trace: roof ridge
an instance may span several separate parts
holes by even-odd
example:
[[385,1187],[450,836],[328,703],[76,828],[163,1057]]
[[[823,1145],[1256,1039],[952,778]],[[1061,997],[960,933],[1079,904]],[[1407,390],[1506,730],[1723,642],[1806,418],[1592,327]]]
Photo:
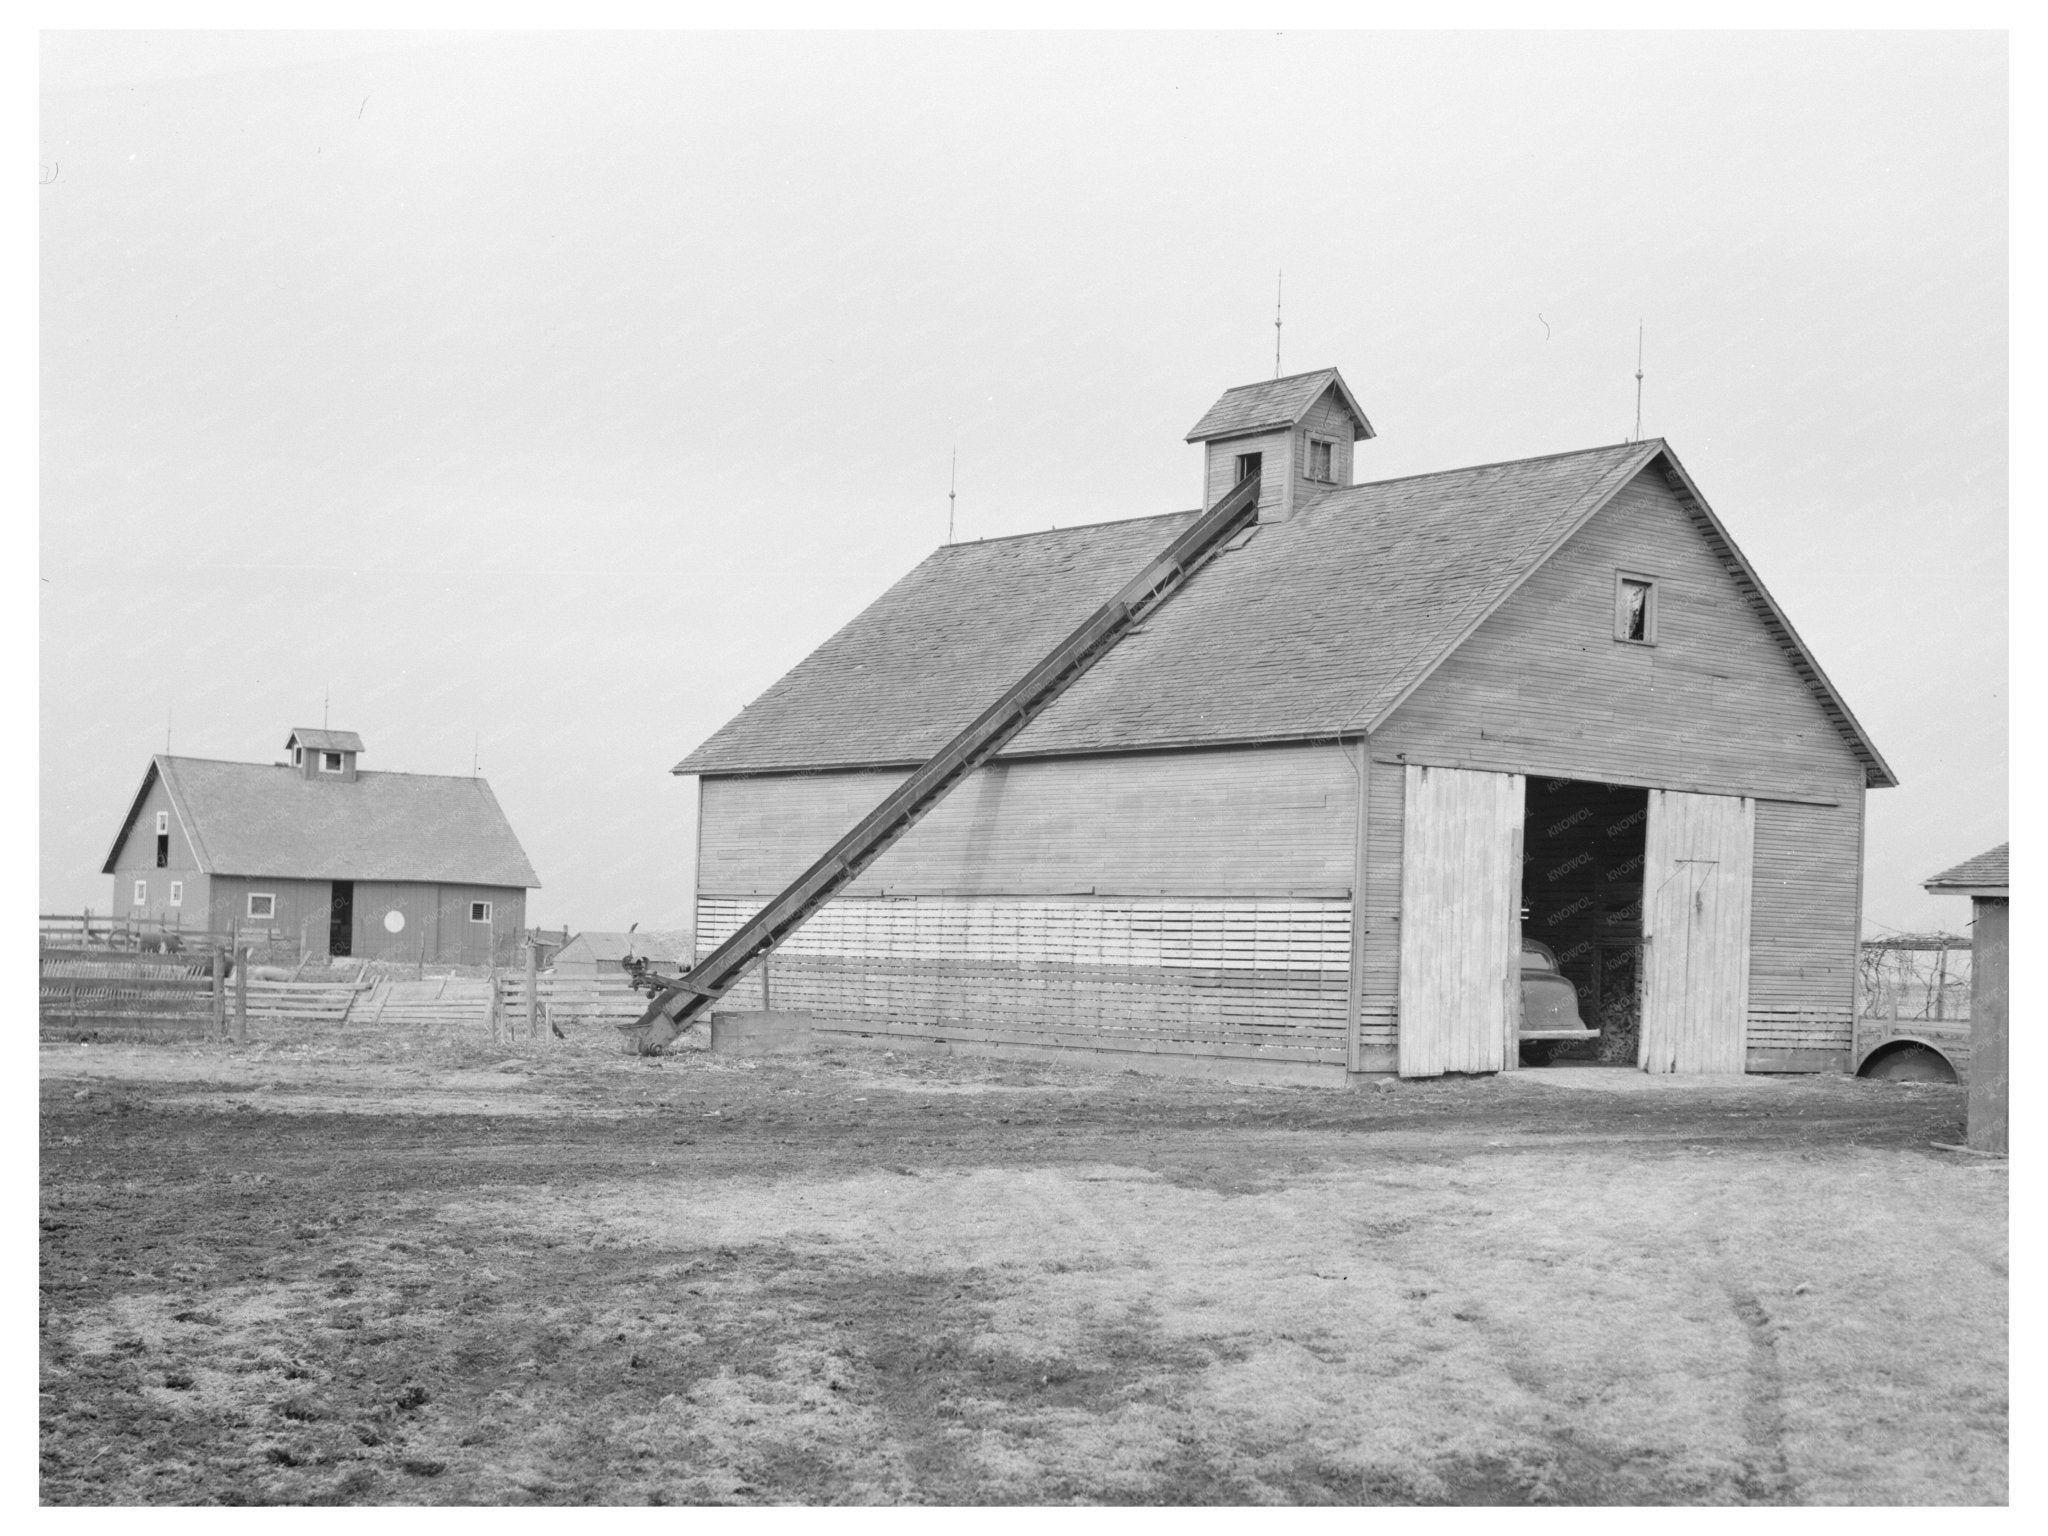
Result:
[[1290,375],[1276,375],[1273,379],[1255,381],[1226,389],[1226,394],[1247,390],[1265,388],[1275,384],[1292,382],[1322,375],[1333,374],[1338,371],[1335,366],[1326,366],[1321,368],[1309,370]]
[[[268,770],[282,769],[297,774],[297,770],[288,763],[268,762],[162,753],[153,755],[152,763],[205,763]],[[399,778],[469,780],[487,784],[487,777],[479,774],[443,773],[412,770],[358,768],[356,778]]]
[[945,543],[936,547],[934,554],[952,549],[1041,537],[1051,534],[1122,526],[1167,518],[1200,515],[1201,507],[1164,513],[1144,514],[1134,517],[1102,520],[1098,522],[1073,524],[1059,527]]
[[1631,442],[1597,445],[1581,449],[1493,461],[1355,483],[1347,487],[1334,487],[1324,492],[1318,499],[1318,504],[1344,492],[1475,472],[1482,470],[1545,462],[1650,445],[1666,446],[1665,439],[1657,436]]

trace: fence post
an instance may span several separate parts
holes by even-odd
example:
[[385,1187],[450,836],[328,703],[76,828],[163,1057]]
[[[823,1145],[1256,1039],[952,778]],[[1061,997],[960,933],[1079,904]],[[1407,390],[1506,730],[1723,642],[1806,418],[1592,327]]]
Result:
[[226,1034],[224,963],[225,946],[217,944],[211,951],[210,967],[211,973],[211,1001],[213,1032],[224,1038]]
[[494,1046],[498,1044],[500,1039],[499,1024],[500,999],[499,974],[494,965],[488,972],[489,997],[488,1016],[487,1020],[491,1040]]
[[248,1039],[247,1020],[247,979],[250,949],[243,944],[236,949],[234,974],[235,982],[235,1037],[238,1042],[246,1044]]
[[526,1024],[527,1036],[530,1043],[534,1040],[538,1007],[537,992],[537,947],[529,941],[526,946],[525,961],[526,1005]]

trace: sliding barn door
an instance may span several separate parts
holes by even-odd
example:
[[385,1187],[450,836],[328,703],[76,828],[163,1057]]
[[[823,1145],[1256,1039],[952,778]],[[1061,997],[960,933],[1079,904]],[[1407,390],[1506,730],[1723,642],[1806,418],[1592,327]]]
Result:
[[1643,912],[1646,955],[1640,1062],[1645,1071],[1664,1073],[1738,1073],[1745,1070],[1755,803],[1750,799],[1653,790],[1649,797]]
[[1516,1063],[1520,933],[1519,912],[1524,781],[1521,775],[1411,766],[1406,769],[1400,946],[1399,1071],[1404,1077],[1497,1071]]

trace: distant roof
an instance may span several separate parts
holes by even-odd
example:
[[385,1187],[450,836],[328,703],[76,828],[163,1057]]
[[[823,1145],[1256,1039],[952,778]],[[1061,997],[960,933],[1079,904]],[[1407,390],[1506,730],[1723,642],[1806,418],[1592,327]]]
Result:
[[556,964],[565,961],[596,961],[602,963],[615,963],[629,952],[639,956],[658,960],[675,961],[686,959],[691,951],[691,935],[680,931],[635,930],[630,935],[626,932],[586,930],[576,935],[555,956]]
[[355,732],[308,728],[294,728],[286,744],[287,749],[294,745],[310,750],[332,750],[360,752],[365,751],[360,737]]
[[1977,891],[1989,894],[2004,894],[2009,885],[2008,866],[2009,842],[1969,859],[1932,877],[1923,883],[1923,888],[1932,893],[1966,893]]
[[1323,394],[1333,386],[1355,421],[1353,440],[1374,437],[1374,430],[1336,369],[1332,368],[1231,388],[1217,401],[1187,435],[1186,441],[1195,442],[1294,427]]
[[163,781],[203,873],[281,878],[418,881],[533,888],[540,883],[488,784],[480,778],[387,772],[360,772],[353,783],[309,782],[291,767],[157,755],[153,760],[102,871],[110,873],[153,781]]
[[[1005,757],[1333,738],[1375,729],[1537,567],[1638,473],[1660,463],[1684,486],[1699,526],[1878,784],[1895,783],[1886,765],[1660,440],[1333,489],[1204,568],[1009,744]],[[941,547],[677,765],[675,772],[716,774],[913,765],[925,760],[1133,576],[1198,514],[1184,513]]]

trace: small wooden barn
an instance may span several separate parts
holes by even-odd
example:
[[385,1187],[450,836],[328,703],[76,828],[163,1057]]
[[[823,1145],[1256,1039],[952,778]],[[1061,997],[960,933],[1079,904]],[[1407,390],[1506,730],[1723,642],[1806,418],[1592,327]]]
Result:
[[1980,1150],[2001,1153],[2008,1151],[2008,1067],[2007,1044],[2009,913],[2009,844],[2002,845],[1931,877],[1923,886],[1930,894],[1959,895],[1971,898],[1973,915],[1968,1122],[1968,1145]]
[[487,782],[480,778],[360,770],[361,739],[351,732],[300,728],[287,739],[288,762],[261,764],[157,755],[146,771],[102,869],[113,878],[114,911],[199,931],[237,927],[268,928],[311,953],[448,964],[510,964],[525,920],[526,891],[540,883]]
[[[1865,790],[1896,779],[1668,445],[1659,439],[1353,485],[1353,453],[1374,431],[1333,368],[1229,390],[1188,435],[1203,446],[1205,503],[1256,470],[1259,518],[786,943],[773,957],[773,1004],[832,1029],[954,1046],[1085,1051],[1116,1065],[1177,1064],[1337,1082],[1348,1072],[1487,1072],[1516,1066],[1519,961],[1525,935],[1551,948],[1608,1052],[1657,1071],[1844,1070],[1855,1002]],[[1190,511],[941,547],[675,767],[702,780],[696,933],[707,953],[1199,515]],[[728,1007],[761,1006],[758,973],[727,997]]]

